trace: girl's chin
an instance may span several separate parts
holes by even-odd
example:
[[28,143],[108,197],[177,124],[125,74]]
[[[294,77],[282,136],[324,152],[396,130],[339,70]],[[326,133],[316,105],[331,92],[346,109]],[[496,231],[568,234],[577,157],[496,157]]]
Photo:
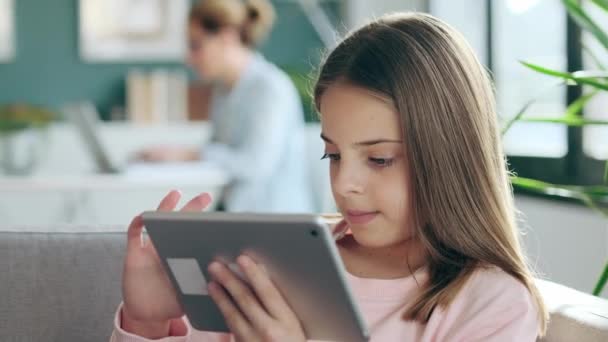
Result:
[[392,237],[380,231],[374,231],[373,227],[365,227],[351,226],[350,229],[354,242],[361,247],[373,249],[391,248],[396,247],[404,243],[408,240],[407,238],[394,236]]
[[366,248],[371,248],[375,249],[378,248],[382,248],[391,246],[395,244],[395,242],[386,240],[386,236],[379,236],[371,233],[371,232],[358,229],[358,227],[351,227],[351,231],[353,240],[360,246]]

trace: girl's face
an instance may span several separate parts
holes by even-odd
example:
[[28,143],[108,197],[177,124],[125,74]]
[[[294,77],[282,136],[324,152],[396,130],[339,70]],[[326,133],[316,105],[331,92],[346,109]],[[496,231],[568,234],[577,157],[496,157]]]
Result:
[[323,95],[320,104],[322,131],[322,137],[325,142],[325,157],[330,158],[330,176],[333,195],[339,210],[349,224],[354,238],[361,246],[374,248],[395,247],[403,243],[411,237],[410,202],[408,178],[409,169],[404,154],[398,113],[390,102],[374,95],[365,89],[341,82],[330,85]]
[[215,34],[210,34],[206,32],[201,27],[194,23],[190,23],[188,30],[188,50],[187,63],[196,73],[201,79],[218,80],[221,76],[224,68],[222,63],[226,48],[226,42],[221,33]]

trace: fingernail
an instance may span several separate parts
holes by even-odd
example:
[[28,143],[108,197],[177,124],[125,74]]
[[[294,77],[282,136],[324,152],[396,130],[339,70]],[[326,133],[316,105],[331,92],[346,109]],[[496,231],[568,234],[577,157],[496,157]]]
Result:
[[207,200],[211,200],[210,196],[207,194],[202,194],[198,196],[199,201],[203,202],[203,203],[207,201]]
[[247,267],[251,266],[252,262],[251,258],[245,255],[242,255],[238,257],[238,261],[243,267]]
[[222,266],[217,262],[213,262],[209,264],[208,268],[209,272],[214,273],[220,271]]

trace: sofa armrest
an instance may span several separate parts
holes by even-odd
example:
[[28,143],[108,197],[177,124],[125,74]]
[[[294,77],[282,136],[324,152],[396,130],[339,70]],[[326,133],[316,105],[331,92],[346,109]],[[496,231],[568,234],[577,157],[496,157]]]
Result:
[[540,341],[547,342],[577,341],[579,342],[594,341],[608,341],[608,300],[597,297],[545,280],[537,280],[537,284],[550,312],[551,317],[548,328],[547,335]]

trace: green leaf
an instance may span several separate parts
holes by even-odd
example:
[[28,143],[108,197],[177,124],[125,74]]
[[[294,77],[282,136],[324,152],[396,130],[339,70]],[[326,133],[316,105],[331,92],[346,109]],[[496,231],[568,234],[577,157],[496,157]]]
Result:
[[590,208],[598,212],[608,218],[608,186],[583,186],[563,185],[553,184],[533,179],[514,176],[510,178],[514,187],[535,193],[579,200]]
[[576,100],[569,105],[564,115],[566,117],[573,117],[577,116],[590,99],[591,99],[600,91],[596,90],[595,90],[585,95],[581,96]]
[[580,199],[585,196],[578,192],[572,190],[565,186],[561,186],[533,179],[515,176],[511,178],[512,184],[517,187],[530,191],[538,193],[576,199]]
[[599,70],[579,70],[581,71],[572,72],[571,75],[576,78],[593,79],[597,79],[608,78],[608,72]]
[[537,100],[534,99],[529,101],[528,101],[517,114],[506,123],[501,132],[501,135],[504,135],[512,126],[515,122],[519,121],[532,104]]
[[572,79],[573,77],[572,75],[566,72],[564,72],[553,70],[524,61],[520,61],[520,63],[529,68],[538,72],[548,75],[558,77],[565,79]]
[[530,63],[521,61],[524,66],[536,71],[550,76],[562,78],[562,79],[576,82],[576,83],[588,85],[598,89],[600,89],[608,91],[608,84],[596,80],[596,77],[592,77],[584,76],[585,77],[578,76],[578,77],[570,73],[553,70],[546,68]]
[[593,291],[593,295],[598,296],[600,296],[603,290],[603,289],[608,281],[608,262],[607,262],[601,275]]
[[[578,2],[578,0],[562,0],[568,11],[570,15],[581,28],[586,30],[589,32],[608,50],[608,35],[590,18],[582,7]],[[601,1],[602,4],[605,1]],[[598,2],[594,1],[596,4]]]
[[593,197],[597,200],[602,201],[608,203],[608,187],[604,185],[592,185],[590,186],[576,186],[575,188],[579,189],[583,192]]
[[607,160],[605,165],[604,178],[604,184],[607,185],[608,185],[608,160]]
[[550,123],[558,124],[562,124],[574,127],[578,127],[592,125],[608,125],[608,120],[602,120],[588,119],[578,116],[564,116],[558,117],[523,117],[518,120],[524,122]]
[[31,125],[27,122],[21,121],[4,121],[0,120],[0,133],[5,132],[14,132],[18,131],[23,130],[29,127]]
[[560,86],[564,84],[564,82],[560,81],[546,88],[537,95],[534,99],[530,100],[526,103],[524,105],[518,112],[515,116],[509,119],[501,131],[501,135],[504,135],[512,126],[516,122],[520,120],[527,111],[531,105],[535,103],[539,97],[540,98],[547,91],[554,88],[556,86]]
[[306,122],[312,122],[319,121],[319,119],[313,100],[312,90],[314,82],[312,75],[308,72],[298,70],[294,68],[288,67],[283,67],[283,69],[291,79],[297,90],[300,96],[301,101],[303,105],[304,113]]
[[603,10],[608,12],[608,0],[593,0],[591,1],[599,7],[603,9]]

